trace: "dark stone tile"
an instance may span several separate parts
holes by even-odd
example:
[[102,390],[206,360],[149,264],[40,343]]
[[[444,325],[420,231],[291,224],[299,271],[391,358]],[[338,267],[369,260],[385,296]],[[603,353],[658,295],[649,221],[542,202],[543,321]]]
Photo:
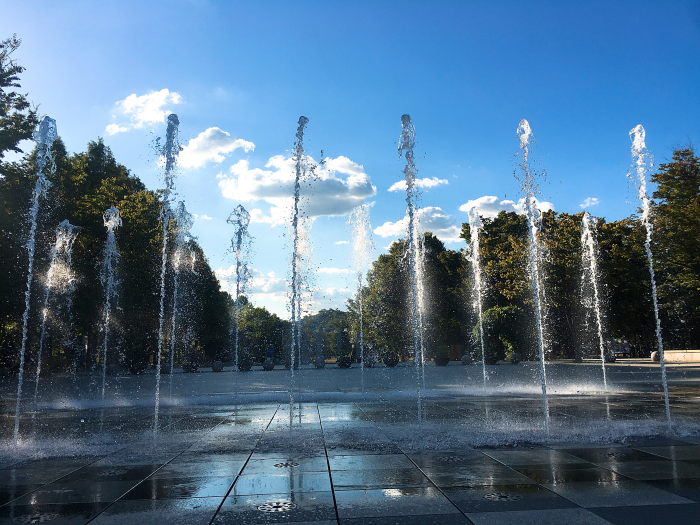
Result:
[[390,469],[410,469],[416,467],[404,454],[393,454],[391,455],[365,455],[343,456],[337,456],[329,457],[331,471],[346,470]]
[[[360,518],[390,516],[419,516],[441,514],[459,514],[458,509],[437,489],[428,487],[420,488],[405,488],[337,491],[335,495],[338,512],[341,522],[348,518]],[[415,518],[417,523],[419,518]]]
[[171,479],[191,477],[226,477],[235,478],[240,472],[246,461],[215,461],[208,463],[199,461],[195,462],[177,462],[173,461],[156,471],[151,477],[153,479]]
[[81,525],[87,523],[106,507],[108,503],[85,503],[63,504],[40,504],[20,505],[13,503],[0,507],[0,524],[37,523],[68,525]]
[[432,467],[422,469],[434,484],[440,487],[495,485],[527,484],[532,483],[530,479],[517,471],[493,460],[491,463],[485,462],[479,462],[474,465],[452,464],[442,469]]
[[700,505],[695,504],[677,505],[657,505],[631,506],[607,508],[590,508],[589,510],[603,518],[614,525],[658,525],[663,523],[678,524],[691,524],[698,523],[700,514]]
[[646,484],[696,502],[700,502],[700,479],[670,479],[668,480],[661,480],[645,481]]
[[641,480],[668,479],[674,479],[693,478],[700,479],[700,466],[689,464],[682,462],[675,462],[667,460],[661,461],[631,461],[613,464],[608,464],[609,468],[632,479]]
[[628,445],[635,448],[642,447],[671,446],[677,446],[692,445],[694,443],[680,439],[662,436],[649,437],[637,436],[639,437],[632,436],[626,440]]
[[531,480],[541,484],[555,484],[575,482],[610,481],[615,481],[629,479],[616,472],[590,464],[571,464],[569,465],[559,465],[553,468],[541,468],[543,465],[523,466],[514,467],[514,469]]
[[568,454],[589,462],[596,464],[606,465],[610,463],[617,463],[629,461],[665,461],[662,457],[635,449],[624,447],[609,447],[607,448],[589,448],[567,449],[563,450]]
[[332,492],[322,492],[306,493],[294,492],[283,494],[255,495],[241,496],[230,496],[225,499],[223,504],[213,521],[212,525],[234,524],[241,525],[267,523],[304,523],[318,521],[328,521],[335,522],[336,516]]
[[0,471],[0,485],[17,484],[46,484],[56,480],[60,479],[76,470],[76,468],[56,467],[48,467],[44,469],[35,467],[33,468],[25,468],[17,469],[13,468]]
[[122,481],[141,480],[152,474],[160,465],[138,465],[136,466],[90,466],[82,468],[61,479],[61,483],[104,481]]
[[638,449],[644,452],[672,460],[700,460],[700,446],[696,445],[690,445],[686,446],[667,446],[645,447],[639,447]]
[[537,510],[576,507],[573,503],[542,487],[532,484],[478,486],[472,487],[451,487],[443,489],[445,494],[462,512],[469,513],[526,510]]
[[327,452],[328,456],[370,455],[377,455],[398,454],[402,453],[401,449],[393,443],[368,443],[364,444],[360,443],[352,444],[346,443],[342,445],[329,445],[327,448]]
[[654,487],[646,483],[632,480],[624,480],[611,482],[592,482],[568,483],[557,485],[547,485],[548,488],[554,492],[584,508],[603,507],[616,507],[636,505],[661,505],[691,503],[693,502],[671,493]]
[[269,475],[269,473],[258,475],[243,475],[238,478],[231,492],[232,495],[275,494],[298,492],[308,493],[313,492],[327,492],[332,491],[330,477],[328,472],[318,472],[290,471],[285,475]]
[[217,511],[223,498],[214,497],[209,498],[175,499],[117,501],[90,523],[96,525],[132,525],[136,523],[147,525],[208,525]]
[[122,499],[126,500],[167,499],[210,497],[224,497],[235,481],[235,477],[187,477],[178,479],[170,479],[150,478],[144,481],[127,493]]
[[569,525],[610,525],[610,523],[604,519],[586,509],[576,508],[567,508],[565,509],[553,509],[518,511],[472,513],[468,514],[469,519],[476,525],[560,525],[564,524]]
[[335,490],[349,490],[383,488],[398,488],[409,487],[432,486],[431,481],[416,468],[411,469],[384,469],[352,470],[346,470],[334,471],[332,477],[333,486]]
[[88,481],[67,483],[57,482],[46,485],[30,494],[24,496],[16,501],[17,505],[26,504],[60,504],[106,502],[111,502],[118,499],[132,488],[139,481],[134,480],[130,481],[108,481],[94,482]]
[[44,485],[2,485],[0,488],[0,505],[2,505],[18,498],[39,488]]
[[414,525],[418,524],[423,525],[471,525],[471,520],[460,514],[446,514],[442,515],[421,515],[420,517],[412,516],[390,516],[359,518],[343,519],[340,525]]
[[582,463],[581,458],[571,455],[564,451],[559,450],[543,449],[516,450],[510,449],[506,450],[500,449],[490,449],[482,451],[487,455],[496,460],[508,466],[529,465],[541,464],[548,465],[563,464]]

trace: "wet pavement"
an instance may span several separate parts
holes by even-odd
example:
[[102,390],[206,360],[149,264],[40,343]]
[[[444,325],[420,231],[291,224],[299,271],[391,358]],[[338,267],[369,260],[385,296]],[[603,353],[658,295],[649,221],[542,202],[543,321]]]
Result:
[[[397,525],[488,524],[616,524],[700,523],[700,436],[690,433],[652,434],[622,439],[562,440],[451,447],[445,432],[472,432],[476,416],[488,402],[493,418],[499,405],[514,399],[441,399],[422,404],[423,421],[417,423],[415,402],[261,404],[230,406],[164,406],[157,438],[152,435],[153,414],[150,408],[130,407],[52,411],[24,416],[21,427],[25,439],[14,454],[6,450],[0,458],[0,523],[143,524],[260,524],[264,523]],[[552,414],[606,412],[614,422],[626,413],[635,421],[635,403],[656,404],[660,399],[618,394],[612,401],[604,396],[552,398]],[[675,413],[691,420],[699,397],[688,392],[674,401]],[[36,458],[40,445],[74,440],[74,454],[67,445]],[[537,415],[537,396],[520,399],[521,410]],[[607,399],[611,407],[595,407]]]
[[608,369],[611,390],[602,393],[598,363],[551,365],[550,428],[544,424],[536,366],[492,366],[488,387],[483,389],[481,367],[426,367],[424,396],[417,400],[413,368],[350,370],[298,370],[293,405],[289,401],[290,371],[182,374],[165,378],[157,432],[154,436],[153,376],[113,376],[108,379],[107,397],[102,401],[96,378],[50,378],[43,382],[37,404],[24,400],[17,447],[12,442],[16,385],[13,380],[0,381],[0,523],[189,524],[254,524],[273,523],[365,525],[538,524],[680,524],[700,522],[700,366],[669,367],[672,426],[667,425],[657,365],[629,360]]

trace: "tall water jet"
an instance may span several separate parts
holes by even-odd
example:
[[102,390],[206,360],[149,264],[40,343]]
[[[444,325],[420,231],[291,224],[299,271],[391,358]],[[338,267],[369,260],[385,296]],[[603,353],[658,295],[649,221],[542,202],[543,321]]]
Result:
[[104,251],[105,255],[101,278],[105,296],[104,319],[103,324],[104,336],[102,354],[103,367],[102,396],[104,400],[105,394],[107,366],[108,344],[110,332],[111,304],[112,298],[116,297],[115,276],[114,278],[116,264],[119,254],[116,248],[116,242],[115,233],[116,229],[122,225],[122,221],[119,210],[113,205],[104,213],[103,217],[104,225],[107,229],[107,238]]
[[21,400],[29,315],[31,288],[33,277],[33,268],[35,248],[35,241],[40,199],[46,195],[51,184],[44,174],[44,169],[48,167],[48,172],[54,174],[56,167],[50,148],[57,136],[56,121],[46,115],[42,120],[33,134],[33,139],[37,145],[36,163],[38,167],[35,186],[32,195],[32,202],[29,214],[30,230],[26,246],[28,253],[28,261],[27,284],[25,292],[25,308],[23,316],[22,339],[20,354],[14,434],[14,444],[17,445],[18,439],[20,408]]
[[359,351],[361,369],[364,374],[364,350],[363,339],[364,335],[363,326],[363,288],[364,276],[371,264],[374,245],[370,220],[370,207],[367,203],[356,207],[351,213],[347,223],[351,225],[352,231],[352,240],[355,268],[357,280],[357,300],[359,315],[359,326],[356,340]]
[[187,238],[191,236],[190,231],[194,223],[194,216],[187,211],[185,206],[184,201],[180,201],[176,207],[175,216],[176,223],[175,240],[175,249],[172,264],[174,271],[173,298],[173,306],[171,328],[170,353],[170,379],[169,383],[170,387],[170,394],[172,397],[172,388],[175,348],[177,339],[176,335],[177,333],[178,297],[180,268],[183,256],[184,244]]
[[46,277],[43,307],[41,314],[41,324],[35,381],[34,406],[37,406],[39,384],[41,371],[43,347],[45,337],[50,298],[52,292],[71,292],[74,279],[70,270],[73,244],[81,228],[70,224],[69,220],[63,220],[56,229],[56,240],[50,251],[50,265]]
[[475,207],[472,207],[468,213],[468,217],[470,229],[470,238],[471,242],[470,249],[471,254],[470,259],[472,265],[474,280],[475,303],[477,310],[479,321],[480,341],[481,345],[483,380],[484,388],[486,388],[487,377],[484,334],[482,311],[482,306],[483,294],[481,272],[480,245],[480,231],[484,226]]
[[250,262],[252,238],[248,231],[250,220],[250,214],[242,205],[238,205],[227,219],[227,223],[234,226],[234,232],[231,241],[231,247],[236,259],[236,290],[234,310],[234,322],[235,326],[234,351],[235,367],[238,371],[239,349],[239,334],[240,312],[241,308],[240,301],[241,296],[246,293],[251,275],[250,268]]
[[[665,406],[669,431],[671,427],[671,418],[666,369],[665,365],[663,343],[659,313],[655,275],[653,264],[653,255],[651,249],[653,226],[650,219],[651,203],[646,191],[646,173],[653,168],[653,159],[645,144],[645,131],[642,125],[638,125],[629,132],[632,143],[631,151],[633,163],[632,168],[636,173],[637,177],[636,182],[638,193],[642,206],[642,215],[640,219],[646,230],[645,249],[647,257],[651,283],[653,304],[656,324],[655,330],[656,334],[664,392]],[[630,169],[628,176],[634,180]]]
[[158,433],[158,423],[160,388],[161,362],[163,339],[164,309],[165,303],[165,280],[167,264],[167,250],[169,223],[171,219],[170,199],[174,184],[174,173],[179,153],[181,149],[178,140],[179,120],[176,114],[169,114],[167,121],[166,141],[163,148],[160,152],[165,164],[165,188],[163,196],[163,203],[160,214],[160,220],[162,224],[162,263],[161,270],[160,303],[158,343],[156,366],[156,382],[154,428],[154,435]]
[[592,288],[593,294],[591,305],[594,311],[597,327],[600,354],[604,385],[605,390],[608,390],[606,373],[605,358],[605,345],[603,335],[603,331],[600,300],[599,293],[599,274],[597,262],[598,258],[596,232],[596,219],[592,217],[588,212],[585,212],[582,221],[582,236],[581,234],[583,272],[584,282],[588,282]]
[[291,231],[293,245],[292,250],[291,273],[291,292],[290,296],[291,326],[290,367],[291,372],[290,387],[290,411],[293,406],[294,370],[295,356],[298,336],[297,317],[300,306],[298,294],[300,271],[299,236],[300,222],[300,194],[301,182],[305,174],[305,153],[303,143],[305,128],[309,121],[308,117],[300,116],[297,129],[293,157],[295,165],[294,199],[293,203]]
[[418,249],[416,241],[416,234],[418,230],[418,222],[417,212],[416,169],[413,151],[415,144],[415,128],[409,115],[405,114],[401,116],[402,132],[399,141],[398,150],[399,156],[405,155],[406,165],[403,171],[405,177],[407,189],[407,195],[406,199],[408,220],[407,233],[409,269],[411,284],[411,307],[414,341],[414,362],[416,369],[418,408],[419,420],[422,420],[421,393],[421,369],[423,365],[423,358],[421,350],[421,333],[422,329],[419,317],[419,306],[420,300],[418,296]]
[[549,433],[549,415],[546,382],[543,309],[544,293],[541,277],[540,263],[542,258],[540,245],[538,238],[541,227],[541,213],[537,206],[536,194],[538,191],[535,172],[528,163],[529,149],[532,138],[532,133],[528,120],[522,119],[516,131],[522,152],[522,162],[518,164],[522,171],[522,175],[518,177],[516,168],[516,177],[520,180],[525,198],[525,213],[528,223],[528,263],[535,311],[537,340],[539,352],[541,382],[546,431]]

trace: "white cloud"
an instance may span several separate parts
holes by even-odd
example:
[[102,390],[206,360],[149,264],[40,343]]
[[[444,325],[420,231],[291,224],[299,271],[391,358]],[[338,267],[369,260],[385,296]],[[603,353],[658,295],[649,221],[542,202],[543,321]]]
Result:
[[326,294],[333,296],[334,296],[338,294],[344,295],[348,295],[352,294],[351,290],[344,288],[336,288],[330,287],[332,288],[326,288],[325,290]]
[[[121,125],[115,123],[107,125],[105,132],[108,135],[113,135],[121,132],[125,132],[133,128],[141,128],[147,125],[151,125],[165,122],[166,117],[173,112],[163,107],[169,104],[177,105],[182,103],[182,97],[176,92],[171,92],[166,88],[159,91],[139,96],[132,94],[127,97],[123,100],[116,102],[116,106],[124,116],[130,117],[130,123]],[[116,114],[111,117],[117,118]]]
[[[476,207],[480,216],[492,218],[496,217],[500,211],[513,212],[520,214],[525,214],[525,198],[520,198],[517,204],[511,200],[500,200],[495,196],[484,196],[474,200],[471,200],[460,206],[459,210],[468,213],[472,207]],[[542,211],[554,210],[554,206],[552,203],[535,199],[537,207]]]
[[128,128],[123,126],[119,126],[118,124],[108,124],[110,125],[106,126],[105,133],[108,135],[113,135],[121,132],[125,132],[128,131]]
[[349,274],[351,270],[340,268],[318,268],[317,273],[334,274]]
[[[448,180],[444,179],[439,179],[436,177],[431,178],[417,178],[414,185],[418,188],[430,188],[438,186],[442,184],[449,184]],[[404,179],[393,184],[388,190],[389,192],[402,191],[406,191],[407,187],[407,183]]]
[[203,220],[212,220],[213,218],[203,214],[202,216],[197,217]]
[[585,199],[583,203],[579,205],[580,208],[585,209],[599,204],[599,202],[598,198],[593,197],[589,197]]
[[[448,214],[438,207],[427,207],[418,210],[418,215],[419,229],[422,231],[428,231],[444,242],[450,243],[457,242],[461,242],[460,235],[461,229],[455,225],[455,220]],[[405,235],[408,225],[408,216],[396,222],[387,222],[375,229],[373,232],[382,237],[400,237]]]
[[[274,226],[288,222],[291,215],[295,174],[295,163],[293,159],[278,155],[269,159],[264,168],[250,168],[248,160],[241,160],[230,167],[230,175],[222,173],[218,175],[220,188],[224,197],[237,201],[248,202],[263,201],[271,205],[268,216],[261,209],[253,209],[251,213],[251,222],[267,222]],[[338,216],[348,214],[357,206],[365,203],[366,199],[376,195],[376,190],[362,166],[345,157],[326,158],[325,166],[321,166],[310,157],[305,158],[308,167],[314,170],[313,180],[304,181],[302,187],[302,204],[305,216],[312,218],[320,216]]]
[[254,143],[241,139],[236,139],[226,132],[217,127],[212,127],[199,134],[196,138],[190,139],[188,145],[184,146],[178,157],[178,165],[185,168],[199,168],[210,162],[220,163],[225,159],[224,155],[231,153],[237,148],[241,148],[248,152],[255,149]]
[[335,241],[335,244],[340,245],[349,244],[349,241]]
[[159,91],[140,96],[133,94],[129,96],[126,99],[116,102],[125,115],[130,115],[131,120],[133,127],[140,128],[147,124],[165,123],[165,118],[173,112],[162,108],[168,104],[178,104],[182,103],[182,98],[177,92],[171,92],[166,88]]

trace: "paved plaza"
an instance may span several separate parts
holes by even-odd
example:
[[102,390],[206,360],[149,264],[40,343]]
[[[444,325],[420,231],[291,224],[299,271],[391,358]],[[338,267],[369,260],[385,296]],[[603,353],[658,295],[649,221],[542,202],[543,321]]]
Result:
[[[541,397],[522,385],[505,394],[457,388],[455,378],[480,373],[478,367],[426,367],[426,389],[420,402],[411,388],[396,392],[396,386],[414,376],[414,370],[366,370],[363,378],[359,370],[298,370],[293,405],[281,387],[290,381],[290,371],[174,375],[172,397],[165,378],[157,437],[153,435],[154,406],[139,400],[152,395],[146,386],[153,377],[111,379],[112,396],[102,405],[87,394],[80,403],[66,394],[70,382],[53,381],[35,410],[23,412],[18,448],[10,443],[14,419],[11,391],[4,390],[0,461],[0,523],[189,524],[257,524],[261,523],[334,524],[623,524],[700,523],[700,369],[690,365],[670,367],[673,426],[669,433],[657,376],[659,368],[631,362],[610,368],[611,392],[592,392],[595,367],[578,366],[578,376],[552,365],[553,390],[558,376],[570,376],[573,390],[551,395],[549,434],[544,423]],[[494,384],[517,373],[529,379],[532,369],[500,365],[491,371]],[[222,386],[239,375],[237,399],[228,400]],[[395,373],[396,385],[378,379]],[[143,381],[143,388],[126,387],[129,381]]]

